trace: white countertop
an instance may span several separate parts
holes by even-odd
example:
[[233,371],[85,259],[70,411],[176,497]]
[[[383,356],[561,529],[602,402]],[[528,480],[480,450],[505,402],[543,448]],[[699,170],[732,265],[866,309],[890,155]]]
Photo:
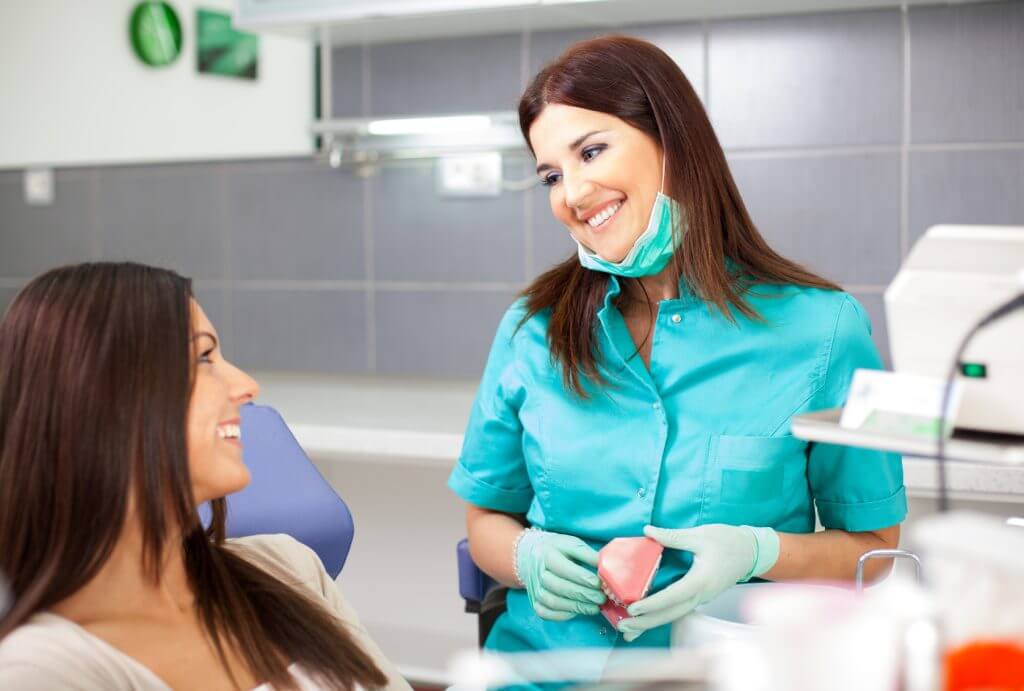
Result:
[[[263,372],[254,374],[261,385],[260,402],[279,409],[307,453],[320,458],[341,460],[354,457],[372,457],[379,461],[450,468],[458,457],[465,425],[477,386],[477,381],[463,381],[320,375]],[[947,466],[947,486],[953,498],[1017,502],[1024,496],[1024,468],[1011,468],[950,461]],[[937,488],[935,461],[907,456],[904,460],[905,485],[912,496],[934,496]]]

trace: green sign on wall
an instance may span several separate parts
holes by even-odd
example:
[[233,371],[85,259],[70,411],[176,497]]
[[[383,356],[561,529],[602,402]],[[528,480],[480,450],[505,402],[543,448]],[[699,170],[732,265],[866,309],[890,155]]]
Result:
[[148,66],[161,67],[169,65],[176,60],[181,51],[183,38],[181,24],[176,12],[168,3],[155,0],[148,0],[137,4],[134,8],[129,21],[129,29],[132,46],[137,57]]
[[197,35],[197,64],[199,72],[255,80],[258,76],[259,39],[256,35],[237,31],[233,28],[230,15],[226,13],[212,10],[198,9],[196,17]]

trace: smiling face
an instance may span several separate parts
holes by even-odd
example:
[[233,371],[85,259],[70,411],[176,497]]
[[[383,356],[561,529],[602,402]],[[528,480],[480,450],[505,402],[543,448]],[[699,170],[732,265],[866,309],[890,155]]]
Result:
[[662,148],[650,136],[613,115],[560,104],[548,104],[529,128],[529,139],[535,153],[541,182],[549,187],[549,199],[553,214],[580,243],[606,261],[619,262],[626,256],[636,240],[646,229],[654,203],[662,183]]
[[194,497],[197,504],[241,490],[250,482],[250,475],[242,460],[242,441],[240,437],[240,406],[255,399],[259,390],[258,384],[249,376],[224,359],[221,353],[217,333],[200,306],[193,300],[192,309],[194,386],[189,405],[187,420],[187,449]]

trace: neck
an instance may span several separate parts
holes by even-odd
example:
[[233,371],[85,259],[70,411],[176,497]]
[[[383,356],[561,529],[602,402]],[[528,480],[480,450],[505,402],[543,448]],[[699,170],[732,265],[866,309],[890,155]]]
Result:
[[679,298],[679,277],[672,261],[665,268],[657,274],[623,282],[623,293],[630,302],[641,302],[656,305],[661,301]]
[[125,616],[175,616],[192,610],[194,599],[188,579],[180,537],[175,534],[169,535],[157,570],[158,580],[154,580],[143,568],[143,544],[141,527],[137,521],[129,521],[109,557],[92,579],[70,596],[51,608],[53,612],[84,625],[93,622],[100,622]]

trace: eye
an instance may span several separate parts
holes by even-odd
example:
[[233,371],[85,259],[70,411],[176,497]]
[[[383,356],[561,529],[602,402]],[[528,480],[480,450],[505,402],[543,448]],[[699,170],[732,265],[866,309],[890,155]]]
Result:
[[208,364],[212,363],[212,356],[214,352],[215,348],[211,348],[200,353],[198,358],[198,362]]
[[562,177],[560,173],[555,172],[551,172],[544,176],[541,180],[541,184],[544,186],[550,186],[556,184]]
[[607,147],[604,145],[592,145],[594,146],[589,146],[583,149],[581,153],[581,157],[586,163],[592,160],[603,151]]

